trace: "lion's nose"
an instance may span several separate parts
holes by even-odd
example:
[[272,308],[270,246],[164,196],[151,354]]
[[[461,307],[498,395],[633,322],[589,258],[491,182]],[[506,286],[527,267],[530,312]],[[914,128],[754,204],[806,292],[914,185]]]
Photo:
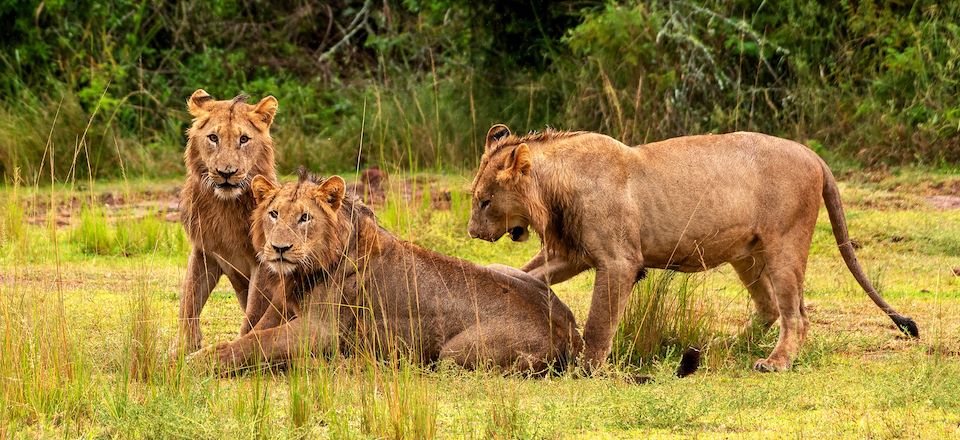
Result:
[[217,173],[225,180],[230,180],[228,179],[237,173],[236,169],[232,169],[223,170],[217,169]]
[[285,252],[290,250],[292,247],[292,245],[278,245],[274,244],[273,246],[272,244],[273,249],[279,254],[281,254]]

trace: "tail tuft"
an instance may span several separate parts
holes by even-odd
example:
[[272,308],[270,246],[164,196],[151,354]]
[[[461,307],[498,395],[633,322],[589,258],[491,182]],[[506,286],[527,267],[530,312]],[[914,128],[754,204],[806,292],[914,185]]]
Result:
[[679,365],[676,371],[676,376],[682,378],[690,375],[697,371],[700,365],[701,359],[701,353],[699,349],[691,347],[684,351]]
[[898,328],[907,335],[913,338],[919,338],[919,330],[918,326],[915,321],[911,318],[905,316],[899,315],[891,315],[890,317],[894,322]]

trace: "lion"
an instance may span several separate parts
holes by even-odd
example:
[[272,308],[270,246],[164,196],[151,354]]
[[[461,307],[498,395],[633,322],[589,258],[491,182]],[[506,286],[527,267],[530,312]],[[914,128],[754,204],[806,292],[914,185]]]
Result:
[[180,337],[175,348],[191,352],[199,349],[202,337],[199,324],[199,315],[211,292],[223,274],[228,278],[247,317],[241,326],[240,333],[245,334],[262,315],[269,293],[259,294],[258,265],[250,237],[250,216],[256,204],[249,186],[252,176],[261,175],[263,179],[276,180],[274,168],[274,146],[270,134],[270,128],[278,107],[277,99],[270,95],[253,105],[246,103],[247,96],[242,95],[230,100],[218,101],[200,88],[187,99],[188,110],[194,119],[187,132],[188,138],[184,159],[188,176],[181,192],[179,212],[181,221],[188,235],[192,249],[189,256],[179,309]]
[[589,367],[604,362],[633,285],[651,268],[697,273],[729,262],[749,292],[757,311],[740,336],[766,330],[779,318],[779,340],[768,357],[753,364],[758,371],[781,371],[789,369],[810,327],[801,287],[821,197],[825,203],[837,243],[846,266],[871,299],[905,334],[918,337],[917,323],[888,306],[864,274],[851,245],[837,185],[829,168],[813,151],[796,142],[757,133],[741,132],[726,134],[681,137],[631,148],[601,133],[548,130],[523,136],[514,136],[506,125],[496,124],[488,131],[484,152],[472,187],[473,195],[469,232],[472,237],[493,241],[508,233],[513,241],[525,240],[531,227],[541,239],[543,247],[521,270],[548,284],[560,283],[592,267],[597,273],[588,317],[584,329],[584,359]]
[[271,308],[252,332],[233,341],[206,348],[191,359],[214,359],[216,365],[227,371],[239,369],[261,360],[273,363],[290,360],[305,348],[315,355],[361,348],[382,356],[397,352],[424,363],[447,360],[468,369],[486,366],[507,371],[538,373],[564,365],[581,351],[582,343],[573,314],[546,285],[521,271],[508,267],[486,267],[440,254],[401,240],[379,226],[374,213],[357,199],[345,196],[345,182],[339,175],[320,181],[302,172],[299,180],[281,186],[264,177],[253,178],[252,188],[258,204],[252,216],[253,242],[259,259],[272,271],[282,276],[278,292],[287,302],[274,300],[292,309],[292,320],[282,321],[277,308]]

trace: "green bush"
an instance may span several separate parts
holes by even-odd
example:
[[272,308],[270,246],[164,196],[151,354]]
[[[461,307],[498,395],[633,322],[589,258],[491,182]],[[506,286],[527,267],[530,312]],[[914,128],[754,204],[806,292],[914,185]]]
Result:
[[79,223],[71,233],[71,241],[77,245],[79,252],[96,255],[129,256],[147,254],[176,255],[185,253],[189,246],[184,232],[179,224],[167,222],[154,215],[147,215],[140,218],[121,218],[114,222],[109,221],[103,208],[97,207],[84,207],[80,213]]
[[956,91],[960,78],[956,66],[960,49],[960,6],[919,2],[910,8],[861,2],[856,6],[825,6],[813,1],[794,0],[767,7],[762,3],[730,4],[726,2],[654,2],[629,6],[610,5],[588,16],[564,38],[579,63],[575,65],[556,64],[555,81],[567,84],[566,119],[570,125],[593,127],[635,143],[692,133],[743,130],[763,131],[800,140],[817,139],[866,165],[880,162],[942,164],[960,161],[960,100]]
[[187,239],[180,224],[167,222],[154,215],[147,215],[138,219],[122,219],[116,223],[116,250],[119,254],[127,256],[141,254],[184,254],[188,248]]
[[87,206],[81,209],[79,223],[74,230],[71,236],[72,242],[76,244],[79,250],[83,253],[97,255],[111,255],[115,253],[116,249],[116,243],[115,239],[116,233],[113,227],[109,224],[103,208]]
[[815,138],[827,151],[868,165],[910,163],[945,165],[960,163],[960,4],[925,1],[824,4],[812,0],[756,1],[545,2],[388,1],[338,0],[328,3],[233,1],[156,3],[127,1],[6,1],[0,1],[0,18],[10,25],[0,35],[0,172],[8,177],[18,166],[29,181],[52,163],[57,180],[88,176],[169,175],[182,173],[183,134],[189,120],[183,100],[200,86],[221,99],[245,92],[257,98],[273,93],[281,102],[275,129],[281,173],[303,165],[330,171],[350,169],[356,164],[398,164],[408,169],[472,167],[477,161],[480,139],[492,122],[506,122],[519,131],[552,127],[603,131],[631,144],[691,133],[756,130],[804,141]]
[[614,338],[611,352],[614,363],[620,365],[646,366],[651,361],[678,354],[691,347],[703,350],[707,348],[717,333],[719,323],[717,310],[704,298],[702,286],[697,284],[692,275],[657,270],[649,273],[646,279],[639,283],[630,298],[621,323]]

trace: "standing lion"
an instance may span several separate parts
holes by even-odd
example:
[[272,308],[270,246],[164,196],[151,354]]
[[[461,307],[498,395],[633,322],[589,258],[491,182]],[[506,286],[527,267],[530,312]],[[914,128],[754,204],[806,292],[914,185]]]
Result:
[[754,363],[758,371],[788,370],[806,336],[809,323],[802,293],[804,274],[821,198],[825,202],[835,237],[846,265],[870,298],[907,334],[917,337],[918,325],[889,306],[869,282],[855,256],[848,234],[836,181],[826,164],[812,151],[796,142],[756,133],[739,133],[682,137],[632,148],[598,133],[548,131],[517,137],[504,125],[494,125],[488,132],[485,148],[473,186],[473,203],[469,229],[470,236],[493,241],[508,233],[515,242],[526,239],[531,226],[543,241],[543,250],[522,269],[549,284],[562,282],[588,269],[597,270],[590,311],[583,334],[588,367],[604,362],[633,286],[649,267],[696,273],[730,262],[749,292],[758,311],[744,331],[764,330],[780,319],[779,339],[771,355]]
[[250,236],[250,216],[256,206],[249,181],[258,174],[275,182],[273,142],[270,135],[270,128],[278,107],[277,99],[269,95],[254,105],[248,104],[244,95],[228,100],[218,101],[201,89],[194,92],[187,101],[188,110],[194,119],[187,133],[188,139],[184,158],[187,170],[187,178],[180,197],[180,218],[192,244],[179,309],[180,334],[177,347],[191,352],[199,349],[202,337],[199,325],[200,312],[222,275],[226,275],[247,315],[239,333],[245,334],[262,314],[267,302],[258,292],[258,265]]

